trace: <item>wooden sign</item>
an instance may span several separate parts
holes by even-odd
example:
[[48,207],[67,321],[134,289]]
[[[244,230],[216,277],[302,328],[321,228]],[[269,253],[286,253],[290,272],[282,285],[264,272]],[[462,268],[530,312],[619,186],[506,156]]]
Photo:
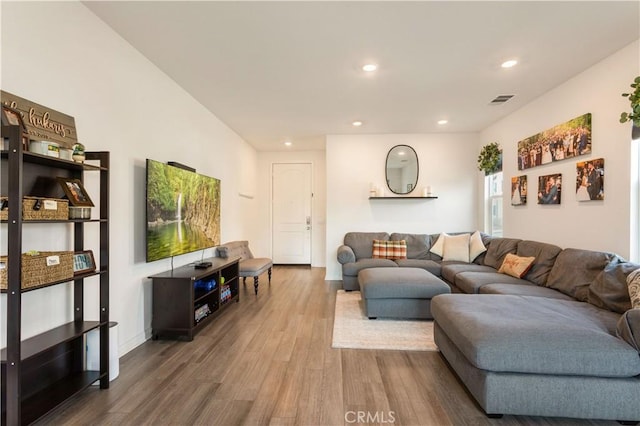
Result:
[[78,143],[74,117],[59,112],[17,96],[5,91],[0,91],[0,99],[2,104],[11,108],[19,112],[30,140],[58,142],[62,147],[72,148],[74,144]]

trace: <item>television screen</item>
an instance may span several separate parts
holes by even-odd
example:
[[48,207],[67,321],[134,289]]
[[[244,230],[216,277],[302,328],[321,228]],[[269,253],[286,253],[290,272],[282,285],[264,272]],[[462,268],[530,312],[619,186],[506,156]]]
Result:
[[146,260],[148,262],[212,247],[220,244],[220,180],[156,161],[147,159],[146,200],[147,231],[146,236],[147,249]]

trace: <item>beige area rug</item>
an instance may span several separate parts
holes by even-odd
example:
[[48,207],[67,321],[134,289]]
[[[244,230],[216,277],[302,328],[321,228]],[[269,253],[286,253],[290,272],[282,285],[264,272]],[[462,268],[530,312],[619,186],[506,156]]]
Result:
[[342,290],[337,291],[332,346],[334,348],[371,349],[421,351],[437,351],[433,338],[433,321],[427,320],[405,320],[383,319],[370,320],[365,316],[360,292],[346,292]]

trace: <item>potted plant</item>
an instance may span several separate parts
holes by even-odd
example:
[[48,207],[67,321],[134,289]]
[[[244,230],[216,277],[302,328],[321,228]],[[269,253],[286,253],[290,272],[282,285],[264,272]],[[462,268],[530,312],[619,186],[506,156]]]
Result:
[[640,138],[640,75],[633,80],[635,81],[629,86],[634,89],[632,93],[623,93],[622,96],[629,99],[631,112],[621,112],[620,121],[622,124],[630,120],[633,124],[632,133],[633,139]]
[[497,142],[493,142],[484,146],[481,151],[477,161],[478,165],[478,169],[485,172],[485,175],[493,174],[501,170],[502,164],[502,152],[498,143]]
[[80,162],[80,163],[84,162],[85,158],[85,149],[84,145],[80,143],[77,143],[73,145],[73,149],[72,158],[75,162]]

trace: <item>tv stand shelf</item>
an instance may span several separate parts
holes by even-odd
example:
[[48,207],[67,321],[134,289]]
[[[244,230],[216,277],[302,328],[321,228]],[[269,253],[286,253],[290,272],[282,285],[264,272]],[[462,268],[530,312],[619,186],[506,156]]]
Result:
[[[210,258],[211,266],[205,269],[197,269],[191,264],[148,277],[152,280],[152,339],[171,337],[193,340],[194,335],[231,305],[232,301],[239,302],[239,258],[224,259],[220,258]],[[197,290],[195,287],[198,282],[215,282],[215,286],[209,290]],[[199,307],[208,313],[199,319],[196,315]]]

